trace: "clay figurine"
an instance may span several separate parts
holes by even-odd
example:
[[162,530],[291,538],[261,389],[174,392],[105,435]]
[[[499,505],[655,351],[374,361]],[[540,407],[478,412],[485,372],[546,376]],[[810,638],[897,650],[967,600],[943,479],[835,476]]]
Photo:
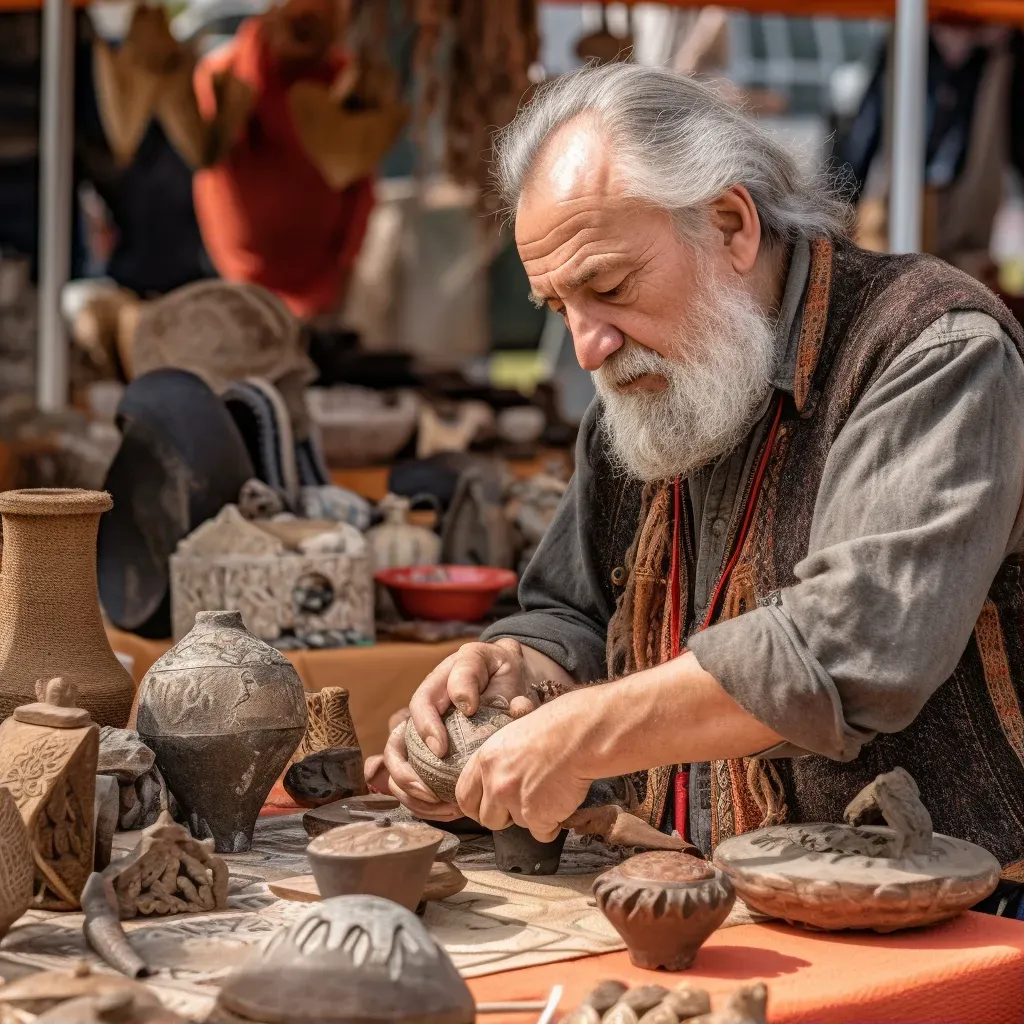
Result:
[[359,1021],[363,1024],[473,1024],[476,1009],[471,993],[444,950],[440,948],[413,913],[385,899],[372,896],[344,896],[316,903],[287,929],[277,933],[263,949],[226,979],[217,998],[219,1007],[247,1019],[272,1024],[322,1024],[327,1021]]
[[459,777],[470,757],[490,736],[512,721],[506,704],[502,707],[481,706],[475,715],[468,718],[456,708],[450,708],[442,717],[449,739],[448,752],[442,760],[431,752],[417,732],[411,718],[407,722],[405,735],[409,762],[425,784],[441,801],[455,803],[455,788]]
[[378,507],[384,514],[384,522],[368,530],[366,536],[371,548],[374,570],[420,565],[436,565],[440,557],[441,541],[439,536],[431,530],[411,524],[407,519],[411,503],[408,499],[389,494],[380,503]]
[[443,832],[418,822],[393,822],[386,817],[377,820],[342,826],[325,833],[310,842],[307,853],[320,893],[325,897],[359,894],[381,896],[413,911],[418,906],[436,854],[445,836]]
[[34,866],[29,835],[14,798],[6,788],[0,788],[0,940],[30,906],[32,900]]
[[124,727],[130,714],[135,691],[133,680],[114,655],[104,629],[98,599],[96,559],[98,526],[101,515],[113,506],[109,494],[91,490],[10,490],[0,494],[3,540],[3,559],[0,571],[0,721],[8,717],[15,707],[34,701],[36,680],[60,676],[77,688],[79,704],[97,724]]
[[642,969],[685,970],[691,966],[701,945],[727,918],[735,899],[732,885],[726,876],[707,862],[683,853],[655,851],[640,854],[601,874],[594,883],[593,891],[600,909],[626,942],[631,962]]
[[237,611],[199,612],[193,630],[155,663],[143,679],[138,696],[138,729],[141,740],[154,750],[160,770],[187,815],[192,834],[198,838],[213,837],[217,853],[246,852],[250,847],[256,818],[275,781],[304,734],[307,716],[302,686],[296,671],[284,656],[249,633]]
[[15,708],[13,715],[0,725],[0,787],[6,787],[13,796],[29,834],[35,868],[33,907],[48,910],[77,910],[82,890],[94,864],[95,823],[94,806],[99,731],[85,710],[75,707],[75,686],[58,678],[36,683],[38,702]]
[[[719,845],[714,854],[714,863],[729,875],[739,896],[753,909],[815,930],[868,929],[884,933],[904,928],[930,925],[955,917],[993,893],[1000,876],[1000,866],[994,855],[972,843],[932,832],[931,820],[910,774],[898,768],[879,776],[854,799],[845,811],[846,825],[824,823],[774,826],[730,838]],[[861,824],[884,817],[888,825]]]

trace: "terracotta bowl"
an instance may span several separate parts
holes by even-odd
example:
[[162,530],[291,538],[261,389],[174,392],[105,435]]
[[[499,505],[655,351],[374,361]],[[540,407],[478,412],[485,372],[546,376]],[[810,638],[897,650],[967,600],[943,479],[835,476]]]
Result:
[[440,621],[474,622],[483,618],[489,611],[500,591],[517,584],[516,574],[510,570],[481,566],[441,565],[437,566],[412,566],[383,570],[375,574],[375,580],[389,587],[403,613],[410,618]]

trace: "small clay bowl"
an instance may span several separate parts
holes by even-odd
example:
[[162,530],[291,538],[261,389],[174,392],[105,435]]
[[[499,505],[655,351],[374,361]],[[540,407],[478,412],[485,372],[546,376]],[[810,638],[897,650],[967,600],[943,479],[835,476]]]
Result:
[[569,832],[563,829],[555,840],[547,843],[538,841],[527,829],[514,825],[493,833],[494,848],[496,867],[502,872],[530,875],[551,875],[557,873],[563,848]]
[[388,819],[340,826],[313,839],[307,847],[307,855],[322,898],[358,894],[380,896],[413,911],[419,905],[433,863],[444,836],[441,831],[417,822],[392,822]]
[[594,883],[593,891],[600,909],[625,942],[633,965],[642,969],[680,971],[691,967],[701,945],[727,918],[736,897],[729,877],[709,863],[686,854],[666,851],[654,851],[637,855],[600,875]]

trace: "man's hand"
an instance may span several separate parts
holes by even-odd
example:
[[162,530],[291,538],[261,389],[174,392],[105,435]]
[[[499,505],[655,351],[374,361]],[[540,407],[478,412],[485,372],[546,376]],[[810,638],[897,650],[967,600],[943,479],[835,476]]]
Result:
[[474,714],[482,702],[500,697],[507,701],[512,717],[520,717],[535,708],[529,693],[528,673],[521,644],[508,638],[491,643],[468,643],[447,658],[425,679],[412,698],[408,712],[392,716],[392,729],[383,755],[369,758],[364,766],[367,783],[378,792],[390,792],[418,817],[434,820],[451,820],[463,815],[457,806],[440,802],[409,764],[405,741],[405,720],[411,715],[415,727],[433,753],[443,758],[448,751],[448,738],[440,717],[453,703],[466,715]]
[[469,760],[457,784],[457,799],[462,812],[494,831],[514,824],[528,828],[538,841],[552,841],[559,833],[562,822],[575,812],[586,797],[592,779],[581,762],[583,732],[577,727],[578,718],[562,713],[563,701],[557,701],[520,720],[513,722],[488,739]]

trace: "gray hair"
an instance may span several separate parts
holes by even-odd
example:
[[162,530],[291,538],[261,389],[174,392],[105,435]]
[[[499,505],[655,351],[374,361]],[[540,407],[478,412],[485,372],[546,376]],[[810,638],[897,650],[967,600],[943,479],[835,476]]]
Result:
[[672,212],[681,226],[731,186],[744,185],[752,197],[765,237],[771,242],[789,242],[800,236],[842,237],[848,233],[853,211],[825,175],[805,176],[782,144],[750,115],[730,105],[705,84],[663,68],[618,63],[584,68],[561,76],[543,85],[495,140],[495,178],[508,213],[512,217],[540,151],[553,131],[580,115],[591,112],[608,135],[622,163],[630,195]]

